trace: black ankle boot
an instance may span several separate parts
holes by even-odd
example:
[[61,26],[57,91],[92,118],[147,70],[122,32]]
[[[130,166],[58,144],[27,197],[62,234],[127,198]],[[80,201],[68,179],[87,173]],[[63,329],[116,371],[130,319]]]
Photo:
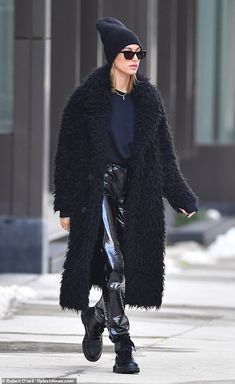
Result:
[[115,359],[115,364],[113,367],[113,372],[118,373],[136,373],[140,372],[139,366],[138,365],[135,361],[132,355],[132,347],[133,347],[135,351],[135,346],[134,344],[130,338],[129,334],[123,334],[125,335],[120,335],[119,341],[115,342],[115,351],[117,355]]
[[90,307],[81,313],[81,319],[84,325],[85,329],[85,335],[83,339],[82,346],[83,353],[87,360],[94,362],[98,360],[101,356],[103,347],[103,339],[102,334],[105,328],[105,324],[98,321],[94,315],[95,309],[94,307]]

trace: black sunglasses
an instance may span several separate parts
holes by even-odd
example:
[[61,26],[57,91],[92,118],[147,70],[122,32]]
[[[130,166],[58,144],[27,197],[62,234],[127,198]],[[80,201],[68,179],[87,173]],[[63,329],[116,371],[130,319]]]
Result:
[[128,50],[124,51],[120,51],[120,52],[125,54],[124,55],[125,59],[130,60],[132,60],[133,59],[135,54],[136,54],[138,59],[140,60],[144,58],[145,58],[147,52],[146,50],[142,50],[135,52]]

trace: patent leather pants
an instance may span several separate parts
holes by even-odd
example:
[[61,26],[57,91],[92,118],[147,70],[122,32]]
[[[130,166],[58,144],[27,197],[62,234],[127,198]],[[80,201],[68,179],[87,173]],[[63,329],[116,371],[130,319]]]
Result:
[[95,316],[100,321],[105,318],[105,325],[107,326],[110,340],[113,342],[118,341],[119,335],[128,333],[129,329],[129,321],[125,313],[125,306],[124,302],[125,294],[125,287],[124,264],[123,255],[121,250],[122,236],[125,229],[124,211],[123,204],[126,190],[127,168],[121,165],[110,162],[108,162],[104,176],[104,192],[102,204],[102,216],[104,227],[103,247],[105,255],[105,270],[106,282],[102,289],[102,296],[95,306]]

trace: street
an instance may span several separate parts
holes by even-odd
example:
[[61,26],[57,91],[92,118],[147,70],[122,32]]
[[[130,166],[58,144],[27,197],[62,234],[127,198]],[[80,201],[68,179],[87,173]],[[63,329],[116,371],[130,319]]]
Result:
[[[119,375],[112,372],[115,354],[106,328],[104,332],[104,351],[99,361],[92,363],[86,360],[82,353],[81,344],[84,334],[84,330],[79,316],[67,310],[62,312],[58,304],[60,274],[33,275],[1,274],[0,285],[4,287],[14,284],[31,288],[37,295],[32,299],[19,301],[11,316],[7,316],[0,321],[1,328],[0,345],[0,377],[77,378],[78,383],[150,383],[168,384],[193,383],[235,383],[235,366],[234,362],[235,340],[235,304],[234,261],[232,256],[222,259],[211,265],[182,265],[180,270],[171,267],[172,256],[170,251],[166,265],[166,278],[164,298],[162,308],[158,311],[138,309],[126,309],[130,322],[130,333],[136,347],[134,356],[140,367],[140,373],[136,375]],[[91,290],[90,305],[94,305],[101,293],[97,290]]]

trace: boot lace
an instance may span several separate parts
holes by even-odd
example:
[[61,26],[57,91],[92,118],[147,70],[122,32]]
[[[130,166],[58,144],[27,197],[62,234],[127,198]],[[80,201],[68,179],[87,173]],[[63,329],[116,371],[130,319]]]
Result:
[[130,359],[132,356],[132,347],[136,352],[136,350],[135,346],[133,342],[128,335],[123,335],[120,339],[121,349],[120,347],[120,352],[119,356],[123,359],[127,359],[126,358]]

